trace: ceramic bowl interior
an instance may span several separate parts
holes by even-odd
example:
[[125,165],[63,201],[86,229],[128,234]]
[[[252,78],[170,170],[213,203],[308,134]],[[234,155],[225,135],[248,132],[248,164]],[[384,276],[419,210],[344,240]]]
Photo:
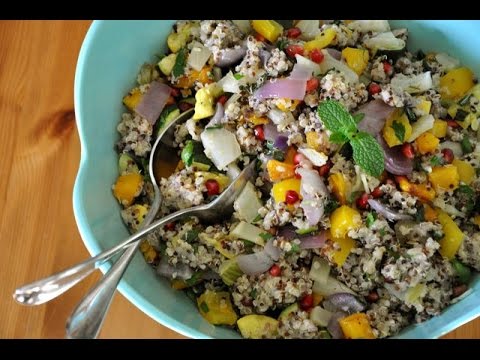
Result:
[[[145,61],[155,61],[155,55],[165,51],[167,37],[174,20],[158,20],[154,21],[95,21],[89,29],[80,52],[75,77],[75,109],[82,150],[81,161],[75,185],[73,198],[75,218],[82,238],[89,252],[94,255],[116,244],[129,235],[120,216],[119,207],[110,190],[117,176],[117,157],[113,147],[118,138],[116,127],[123,111],[122,98],[134,85],[137,72]],[[119,286],[120,292],[142,311],[160,323],[186,336],[194,338],[239,338],[233,330],[210,325],[199,314],[195,306],[184,293],[171,289],[168,281],[157,276],[152,268],[146,264],[141,255],[137,254]],[[407,27],[410,33],[409,49],[415,49],[442,51],[449,53],[480,74],[480,21],[411,21],[391,21],[392,28]],[[480,315],[480,282],[477,274],[470,292],[463,300],[451,306],[440,315],[418,325],[411,326],[400,333],[397,338],[436,338]],[[104,273],[112,264],[108,263],[101,268]]]

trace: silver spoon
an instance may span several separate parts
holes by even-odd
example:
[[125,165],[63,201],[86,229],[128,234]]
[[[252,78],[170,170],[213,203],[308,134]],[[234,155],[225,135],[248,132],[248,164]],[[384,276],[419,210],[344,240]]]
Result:
[[[134,256],[139,245],[139,241],[136,246],[129,247],[118,261],[117,261],[102,279],[81,301],[67,321],[66,332],[68,338],[96,338],[100,330],[111,302],[117,286],[127,267]],[[193,216],[198,217],[201,221],[212,223],[223,219],[229,216],[233,213],[233,203],[250,179],[252,179],[255,173],[255,161],[252,161],[235,179],[220,196],[209,204],[201,205],[175,212],[157,221],[150,226],[141,231],[142,235],[146,232],[152,229],[177,220]],[[152,182],[156,183],[153,175]],[[150,170],[152,174],[152,168]]]
[[[174,120],[166,126],[156,139],[151,152],[149,166],[149,172],[154,188],[154,199],[150,208],[142,224],[142,230],[136,233],[121,243],[89,259],[48,277],[20,287],[15,290],[13,297],[19,303],[25,305],[39,305],[49,301],[59,296],[90,274],[101,265],[116,255],[120,253],[150,231],[160,225],[154,225],[147,227],[157,214],[160,204],[160,194],[155,179],[163,175],[157,172],[160,170],[167,170],[165,164],[172,164],[172,152],[175,126],[188,120],[193,112],[193,108],[181,114]],[[165,150],[166,147],[170,148],[165,152],[156,151],[161,149]],[[163,166],[157,166],[160,162]]]

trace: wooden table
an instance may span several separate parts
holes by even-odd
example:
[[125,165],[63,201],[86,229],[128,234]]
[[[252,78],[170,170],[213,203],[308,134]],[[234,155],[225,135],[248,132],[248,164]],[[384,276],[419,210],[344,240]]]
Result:
[[[0,21],[0,153],[3,157],[0,161],[0,200],[2,204],[0,215],[0,320],[0,338],[63,338],[65,320],[82,296],[98,278],[99,274],[78,285],[58,299],[37,307],[24,307],[16,304],[11,295],[16,286],[32,281],[80,261],[89,256],[78,233],[73,214],[72,203],[72,190],[80,158],[80,146],[74,117],[73,90],[74,74],[78,52],[91,21]],[[105,322],[100,338],[182,338],[182,336],[158,324],[132,305],[121,295],[117,293]],[[480,318],[445,336],[449,338],[480,338]]]

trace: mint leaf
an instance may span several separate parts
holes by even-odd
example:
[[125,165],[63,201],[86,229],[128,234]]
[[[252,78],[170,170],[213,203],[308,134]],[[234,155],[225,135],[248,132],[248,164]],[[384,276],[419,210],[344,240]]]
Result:
[[372,226],[376,219],[376,213],[369,212],[367,215],[366,220],[366,224],[369,229]]
[[354,121],[358,124],[361,120],[362,121],[365,116],[365,114],[361,113],[356,113],[358,114],[354,114],[353,117]]
[[370,134],[363,132],[359,132],[352,137],[350,141],[352,148],[354,161],[368,174],[372,176],[379,177],[384,170],[384,153],[378,142]]
[[430,160],[431,165],[434,166],[439,166],[443,165],[443,161],[442,158],[441,158],[437,156],[433,156]]
[[329,138],[330,142],[340,144],[346,143],[349,139],[346,135],[340,132],[335,132],[331,134]]
[[403,143],[404,142],[405,134],[405,128],[403,124],[397,121],[393,121],[392,125],[391,126],[393,129],[398,140]]
[[236,80],[239,80],[243,78],[245,76],[239,73],[237,73],[233,75]]
[[265,241],[267,241],[272,238],[273,238],[273,235],[267,232],[268,233],[262,233],[258,235]]
[[174,66],[172,70],[172,75],[176,78],[184,74],[184,72],[186,64],[186,57],[187,49],[185,48],[181,48],[177,54],[177,55]]
[[338,102],[333,100],[327,100],[318,105],[318,114],[323,122],[327,129],[333,132],[340,132],[348,136],[356,131],[356,123],[354,119],[350,113]]

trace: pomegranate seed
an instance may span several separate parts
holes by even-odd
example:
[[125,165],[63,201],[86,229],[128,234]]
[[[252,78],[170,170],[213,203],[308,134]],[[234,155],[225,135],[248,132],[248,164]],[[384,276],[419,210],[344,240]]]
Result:
[[365,210],[369,207],[368,201],[369,199],[368,194],[364,192],[358,199],[357,197],[356,204],[358,209]]
[[390,74],[394,71],[392,71],[392,66],[389,62],[386,61],[384,62],[383,63],[384,72],[388,75],[392,75]]
[[323,177],[326,177],[328,174],[332,166],[332,164],[329,160],[326,164],[322,165],[319,169],[319,175]]
[[445,162],[449,164],[452,163],[452,162],[454,158],[454,154],[452,150],[447,148],[446,148],[441,151],[444,158]]
[[222,103],[220,104],[225,105],[226,101],[227,103],[228,97],[227,95],[223,95],[219,97],[217,101],[217,103]]
[[374,198],[381,198],[379,197],[383,196],[383,192],[380,188],[379,186],[375,188],[374,189],[371,193],[371,196]]
[[274,264],[269,270],[270,275],[276,277],[281,275],[281,268],[276,264]]
[[467,285],[463,284],[456,286],[453,289],[453,297],[457,297],[464,293],[468,288]]
[[379,300],[379,296],[377,292],[374,290],[367,295],[366,299],[369,303],[373,303],[378,301]]
[[293,58],[294,58],[296,54],[303,55],[304,51],[304,50],[303,46],[299,45],[297,45],[291,44],[293,45],[288,45],[285,49],[285,51],[287,54],[289,56]]
[[169,231],[173,231],[175,228],[175,222],[171,222],[169,223],[164,226],[164,230]]
[[294,27],[287,30],[287,37],[290,38],[296,38],[300,36],[302,32],[298,27]]
[[315,49],[311,51],[309,55],[311,60],[316,63],[321,63],[324,59],[324,55],[319,49]]
[[293,159],[294,166],[295,165],[301,164],[299,163],[305,159],[305,158],[303,154],[297,152],[294,156]]
[[308,80],[306,86],[306,92],[312,92],[317,89],[319,85],[319,81],[317,77],[316,79],[315,77]]
[[254,127],[254,133],[256,138],[261,141],[264,141],[265,139],[264,129],[262,125],[258,125]]
[[173,97],[177,97],[180,96],[180,90],[176,88],[171,88],[171,94]]
[[276,227],[272,227],[268,230],[266,231],[270,233],[270,234],[275,236],[277,232],[277,228]]
[[308,310],[312,308],[313,306],[314,299],[312,294],[307,294],[309,295],[304,296],[300,302],[300,307],[304,310]]
[[447,120],[447,125],[453,128],[457,128],[461,126],[455,121],[453,120]]
[[294,177],[297,179],[301,179],[302,178],[300,174],[296,172],[295,173]]
[[219,184],[216,180],[212,179],[210,179],[205,182],[206,189],[207,187],[207,192],[209,196],[217,195],[220,193],[220,189]]
[[193,106],[193,105],[187,102],[180,102],[178,105],[179,108],[181,112],[184,112],[192,108]]
[[262,35],[258,33],[255,34],[255,39],[258,41],[263,42],[265,41],[265,37]]
[[381,92],[381,88],[378,84],[371,82],[368,88],[368,90],[370,95],[372,95],[372,96]]
[[293,190],[289,190],[286,192],[285,201],[286,203],[290,205],[294,204],[299,200],[299,196],[297,192]]
[[410,143],[406,143],[402,145],[402,149],[401,149],[404,156],[409,159],[413,159],[415,156],[413,147]]

